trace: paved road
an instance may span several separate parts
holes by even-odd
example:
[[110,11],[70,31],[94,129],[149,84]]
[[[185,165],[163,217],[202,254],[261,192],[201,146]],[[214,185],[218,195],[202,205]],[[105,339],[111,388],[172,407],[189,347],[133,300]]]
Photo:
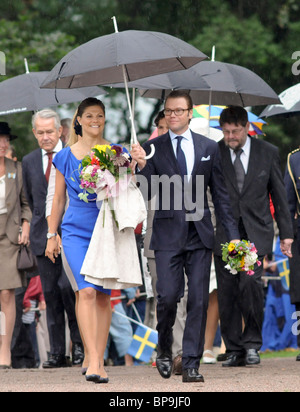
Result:
[[[102,398],[109,402],[116,402],[118,393],[131,392],[132,398],[136,392],[148,392],[148,396],[152,399],[156,396],[167,396],[166,393],[173,392],[178,396],[182,393],[191,393],[191,397],[196,396],[196,393],[205,392],[300,392],[300,362],[296,362],[294,357],[289,358],[263,359],[260,366],[237,368],[223,368],[220,363],[216,365],[201,365],[200,370],[205,379],[205,383],[193,384],[182,383],[180,376],[173,376],[167,380],[162,379],[155,368],[148,366],[120,367],[107,367],[110,380],[108,384],[97,384],[86,382],[84,377],[80,373],[80,368],[72,368],[49,370],[30,370],[26,369],[20,370],[13,369],[9,370],[0,370],[0,392],[102,392],[108,394]],[[120,402],[120,395],[118,401]]]

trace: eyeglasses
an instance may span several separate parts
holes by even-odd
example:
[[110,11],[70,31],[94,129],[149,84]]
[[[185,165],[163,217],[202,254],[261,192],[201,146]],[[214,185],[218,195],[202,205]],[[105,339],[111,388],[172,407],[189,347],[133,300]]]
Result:
[[180,116],[183,115],[184,111],[188,111],[191,109],[186,109],[178,108],[174,110],[168,109],[164,109],[164,115],[167,116],[171,116],[173,112],[176,116]]
[[229,136],[231,133],[233,136],[237,136],[241,134],[245,129],[244,127],[239,127],[241,128],[230,130],[228,130],[222,129],[224,136]]

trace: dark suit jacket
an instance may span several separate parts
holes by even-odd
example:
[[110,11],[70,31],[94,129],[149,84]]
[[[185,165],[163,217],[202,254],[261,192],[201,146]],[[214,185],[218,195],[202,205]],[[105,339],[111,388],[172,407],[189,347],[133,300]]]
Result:
[[40,148],[38,148],[24,157],[22,162],[23,170],[23,179],[24,187],[27,199],[32,212],[32,218],[30,234],[30,239],[32,251],[36,256],[43,255],[46,249],[48,225],[45,216],[45,211],[47,191],[48,185],[43,171],[42,152]]
[[[227,189],[230,197],[233,214],[237,222],[241,216],[250,242],[254,242],[261,256],[271,253],[273,249],[274,231],[273,220],[270,209],[270,194],[275,208],[275,217],[279,230],[281,239],[288,238],[293,238],[293,232],[280,163],[278,148],[265,141],[251,137],[251,149],[248,169],[242,193],[239,193],[234,168],[232,162],[229,148],[225,144],[223,139],[219,144]],[[217,225],[215,253],[220,255],[221,251],[219,245],[227,240],[219,220]]]
[[[204,187],[202,187],[202,195],[204,198],[204,214],[202,220],[196,220],[195,224],[199,237],[206,248],[212,249],[214,242],[214,230],[211,220],[211,216],[207,200],[207,187],[210,187],[216,212],[223,222],[227,240],[238,238],[238,230],[232,215],[229,199],[225,186],[218,147],[217,143],[201,135],[192,132],[193,142],[194,140],[195,161],[191,179],[193,200],[195,203],[197,194],[196,185],[196,176],[200,175],[204,176]],[[186,243],[189,227],[189,222],[186,221],[186,212],[184,209],[176,210],[176,205],[174,205],[174,188],[171,186],[170,205],[169,210],[164,210],[161,200],[162,197],[160,192],[158,197],[160,201],[155,212],[153,224],[153,231],[150,245],[150,249],[157,250],[178,250],[184,247]],[[144,146],[147,155],[150,151],[150,144],[154,144],[156,151],[154,156],[148,160],[145,168],[139,173],[147,178],[148,184],[150,189],[151,176],[161,176],[165,175],[170,178],[175,175],[180,175],[179,166],[176,158],[174,152],[169,134],[168,133],[146,143]],[[155,193],[148,193],[149,198]]]

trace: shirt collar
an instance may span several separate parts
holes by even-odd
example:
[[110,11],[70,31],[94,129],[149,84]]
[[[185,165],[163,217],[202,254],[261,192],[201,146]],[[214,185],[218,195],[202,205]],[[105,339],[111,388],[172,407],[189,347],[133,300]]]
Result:
[[[185,139],[192,140],[192,134],[190,129],[189,128],[182,134],[180,134],[181,137],[182,135]],[[170,130],[169,129],[169,134],[172,142],[177,136],[180,136],[177,134],[176,134]]]
[[[251,140],[249,136],[248,135],[245,143],[245,145],[241,148],[243,149],[243,153],[247,156],[251,155],[250,154],[251,144]],[[231,155],[233,155],[234,154],[234,150],[230,148]]]
[[[55,153],[59,152],[62,148],[63,147],[62,144],[62,142],[60,138],[57,144],[53,150],[53,153]],[[44,149],[40,149],[42,150],[42,156],[46,155],[47,153]]]

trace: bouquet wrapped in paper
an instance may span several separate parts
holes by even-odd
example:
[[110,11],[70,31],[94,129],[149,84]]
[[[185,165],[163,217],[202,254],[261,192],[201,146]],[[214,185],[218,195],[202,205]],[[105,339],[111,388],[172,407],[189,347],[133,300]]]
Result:
[[246,272],[250,276],[254,274],[254,267],[256,263],[260,267],[261,263],[258,259],[257,249],[254,244],[246,240],[242,240],[241,242],[235,243],[230,242],[222,245],[222,260],[227,263],[225,268],[229,270],[231,274],[236,275],[242,271]]
[[96,193],[98,201],[118,196],[120,190],[126,190],[132,176],[130,166],[130,155],[122,146],[116,145],[96,145],[92,150],[91,154],[84,157],[80,171],[80,187],[84,191],[78,195],[81,200],[88,203],[88,195]]
[[80,187],[84,191],[78,195],[85,202],[89,201],[88,194],[97,194],[97,205],[100,209],[86,255],[80,272],[85,278],[89,282],[107,289],[122,289],[142,285],[141,269],[138,256],[134,231],[137,225],[145,220],[147,216],[146,206],[141,193],[132,178],[130,166],[130,155],[125,149],[117,145],[98,145],[93,148],[91,154],[83,159],[80,175]]

